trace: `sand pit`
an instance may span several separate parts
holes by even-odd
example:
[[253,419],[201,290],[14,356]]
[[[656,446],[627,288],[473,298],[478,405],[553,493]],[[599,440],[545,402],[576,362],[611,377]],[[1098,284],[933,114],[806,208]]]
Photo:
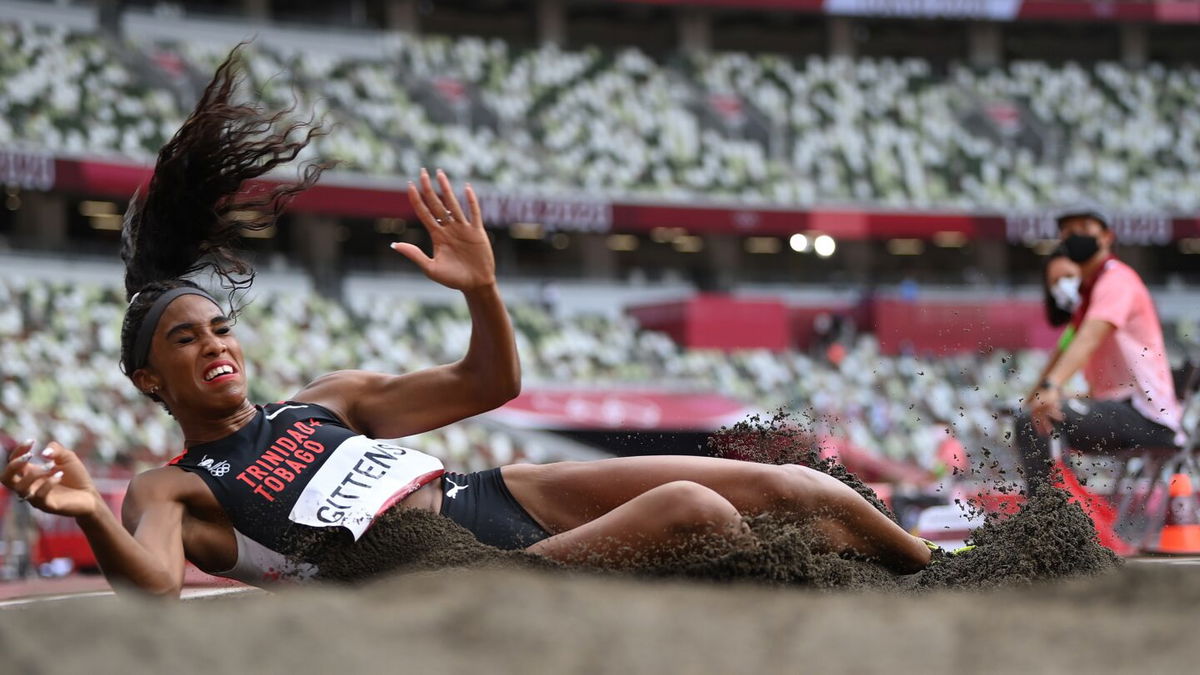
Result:
[[[444,517],[395,509],[352,547],[337,547],[320,561],[330,581],[268,595],[230,596],[172,604],[109,597],[24,606],[0,612],[0,650],[12,672],[75,672],[86,669],[191,672],[346,672],[431,669],[436,672],[1057,672],[1191,671],[1198,665],[1189,641],[1200,596],[1200,565],[1123,565],[1097,542],[1089,519],[1059,491],[1046,489],[1014,517],[991,520],[974,534],[975,551],[944,559],[919,574],[898,577],[868,562],[822,552],[803,527],[762,518],[750,520],[754,545],[735,548],[715,544],[681,555],[670,564],[627,570],[567,570],[535,557],[487,548]],[[773,456],[759,461],[803,461],[824,469],[862,491],[867,488],[838,466],[806,456],[803,442],[773,432],[756,437],[738,432],[738,443],[771,447]],[[70,647],[60,647],[56,636],[68,636]]]
[[917,596],[888,593],[837,593],[690,582],[641,581],[522,570],[451,570],[405,575],[355,588],[315,587],[269,596],[221,598],[175,605],[110,598],[0,612],[0,648],[7,672],[385,672],[708,672],[1186,672],[1195,670],[1195,608],[1200,601],[1200,568],[1132,565],[1105,575],[1048,586],[975,593],[939,592]]

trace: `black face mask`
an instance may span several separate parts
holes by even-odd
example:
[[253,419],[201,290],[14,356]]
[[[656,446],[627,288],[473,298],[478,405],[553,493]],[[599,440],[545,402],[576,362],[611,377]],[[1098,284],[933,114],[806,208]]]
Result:
[[1062,245],[1067,257],[1074,262],[1078,264],[1084,263],[1092,258],[1099,250],[1099,243],[1097,238],[1093,236],[1076,234],[1072,234],[1066,238]]

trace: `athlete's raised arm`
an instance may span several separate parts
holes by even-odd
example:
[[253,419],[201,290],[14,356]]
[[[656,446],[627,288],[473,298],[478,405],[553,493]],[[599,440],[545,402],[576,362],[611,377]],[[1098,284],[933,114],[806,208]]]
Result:
[[392,248],[417,264],[431,280],[464,293],[472,320],[472,335],[467,354],[458,362],[398,376],[360,371],[340,371],[321,377],[293,397],[297,400],[321,404],[341,414],[352,428],[376,438],[396,438],[430,430],[492,409],[512,399],[520,392],[520,367],[512,328],[497,286],[494,259],[477,197],[470,186],[465,187],[469,213],[463,211],[444,172],[436,172],[441,196],[436,193],[427,171],[422,169],[419,186],[409,183],[409,199],[433,241],[433,257],[426,256],[417,246],[407,243],[393,243]]
[[177,597],[182,586],[184,573],[184,550],[182,538],[183,505],[162,489],[161,481],[133,480],[127,493],[124,510],[126,523],[124,528],[101,497],[82,463],[74,453],[52,441],[41,454],[40,462],[29,453],[33,442],[28,441],[14,448],[0,477],[0,482],[38,509],[48,513],[75,518],[88,540],[106,577],[116,591],[132,587],[156,595]]

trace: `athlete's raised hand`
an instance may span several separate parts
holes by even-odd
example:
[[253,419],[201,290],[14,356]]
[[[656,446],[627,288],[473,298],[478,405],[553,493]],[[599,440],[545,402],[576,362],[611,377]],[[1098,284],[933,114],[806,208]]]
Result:
[[0,483],[39,510],[54,514],[71,517],[87,516],[94,512],[99,503],[94,485],[83,464],[74,453],[55,442],[49,443],[45,449],[35,455],[32,451],[35,442],[31,440],[20,444],[10,453],[6,466],[0,474]]
[[428,172],[422,168],[418,186],[410,182],[408,189],[409,199],[419,218],[431,237],[433,245],[433,257],[426,256],[420,248],[410,243],[393,243],[392,248],[417,264],[430,279],[453,289],[467,291],[495,284],[495,263],[490,241],[484,228],[481,211],[477,197],[470,185],[465,188],[470,214],[464,213],[445,174],[439,169],[436,175],[441,197],[435,192]]

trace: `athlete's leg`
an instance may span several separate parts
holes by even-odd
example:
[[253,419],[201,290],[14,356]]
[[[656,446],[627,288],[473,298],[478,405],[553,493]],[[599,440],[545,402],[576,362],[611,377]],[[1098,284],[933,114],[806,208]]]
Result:
[[687,481],[675,481],[655,487],[634,497],[601,516],[530,546],[526,550],[568,563],[586,562],[594,556],[608,563],[637,562],[652,562],[700,540],[705,536],[734,537],[744,534],[745,527],[741,515],[733,505],[714,491],[699,484]]
[[505,482],[516,500],[550,533],[566,532],[594,520],[647,491],[670,482],[683,480],[701,484],[725,498],[741,513],[751,515],[769,513],[818,528],[835,552],[851,551],[872,558],[897,571],[908,572],[923,568],[929,561],[929,551],[923,542],[907,533],[842,482],[823,473],[795,465],[778,466],[716,458],[663,456],[535,465],[513,465],[502,468]]

